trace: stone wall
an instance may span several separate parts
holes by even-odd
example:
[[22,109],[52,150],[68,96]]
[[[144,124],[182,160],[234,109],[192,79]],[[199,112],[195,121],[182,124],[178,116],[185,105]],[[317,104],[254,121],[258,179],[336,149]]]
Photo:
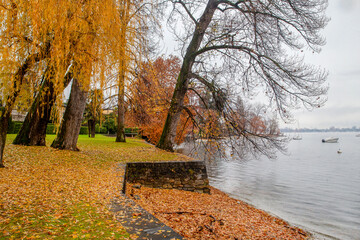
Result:
[[209,184],[205,163],[201,161],[189,161],[185,162],[147,162],[127,163],[125,169],[123,193],[125,192],[126,182],[140,184],[146,187],[171,189],[175,189],[205,193],[210,193]]

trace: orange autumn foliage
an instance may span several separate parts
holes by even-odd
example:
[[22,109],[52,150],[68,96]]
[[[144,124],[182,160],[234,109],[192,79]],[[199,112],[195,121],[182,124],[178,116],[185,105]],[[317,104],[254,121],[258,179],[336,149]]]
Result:
[[[180,58],[173,56],[169,56],[168,58],[160,57],[154,61],[150,61],[142,64],[142,68],[134,80],[129,87],[130,95],[128,111],[126,117],[126,125],[130,127],[135,126],[140,127],[141,133],[149,142],[156,144],[160,138],[170,104],[170,102],[180,68]],[[177,142],[181,142],[186,132],[186,129],[190,121],[187,121],[186,114],[183,114],[179,125],[177,137]]]
[[264,123],[263,119],[259,116],[253,116],[255,117],[251,118],[250,123],[251,127],[251,131],[256,134],[258,134],[265,133],[266,129],[265,123]]

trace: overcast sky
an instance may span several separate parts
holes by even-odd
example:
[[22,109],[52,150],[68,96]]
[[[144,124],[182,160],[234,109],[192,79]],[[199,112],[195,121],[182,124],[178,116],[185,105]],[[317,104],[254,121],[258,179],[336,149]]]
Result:
[[[310,112],[306,110],[298,110],[294,112],[294,116],[299,122],[299,127],[304,128],[327,128],[332,126],[339,127],[351,127],[355,126],[360,127],[360,0],[329,0],[329,5],[326,13],[331,20],[321,34],[326,38],[326,44],[322,49],[321,53],[317,54],[310,54],[306,56],[305,61],[322,67],[328,70],[329,74],[328,79],[329,88],[328,99],[324,107],[314,110]],[[164,52],[167,54],[174,54],[175,45],[172,41],[170,36],[166,32],[164,41],[166,42]],[[287,124],[281,123],[281,127],[297,127],[297,124]]]
[[322,33],[326,38],[327,42],[320,54],[313,54],[306,59],[306,61],[320,66],[326,68],[329,72],[328,83],[330,88],[328,94],[328,100],[324,107],[315,110],[311,112],[304,110],[296,111],[295,116],[299,122],[299,127],[308,127],[327,128],[331,126],[340,127],[350,127],[355,126],[360,127],[360,0],[329,0],[329,6],[327,10],[327,16],[332,19]]

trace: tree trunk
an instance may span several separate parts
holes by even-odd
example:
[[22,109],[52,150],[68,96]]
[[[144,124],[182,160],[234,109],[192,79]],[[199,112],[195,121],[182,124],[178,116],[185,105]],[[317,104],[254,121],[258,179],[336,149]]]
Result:
[[124,89],[124,85],[125,77],[123,72],[120,77],[119,84],[118,103],[118,116],[117,133],[116,142],[126,142],[125,136],[125,132],[124,113],[125,109],[124,108],[124,96],[125,92]]
[[198,51],[204,36],[206,30],[208,26],[211,21],[218,4],[220,4],[215,0],[209,0],[207,5],[201,17],[196,25],[191,42],[190,42],[185,55],[174,92],[171,102],[170,108],[167,117],[163,130],[162,134],[158,143],[156,147],[169,151],[173,151],[173,147],[176,134],[177,126],[180,120],[181,111],[183,110],[183,104],[186,93],[188,89],[189,77],[193,65],[195,60],[195,53]]
[[47,124],[50,119],[51,110],[56,98],[55,94],[54,85],[51,80],[46,76],[43,84],[31,107],[19,132],[12,144],[26,145],[35,146],[45,146],[46,144],[45,140]]
[[91,134],[91,138],[95,138],[95,130],[96,122],[94,119],[91,123],[92,125]]
[[8,123],[10,116],[10,114],[5,114],[7,115],[3,115],[0,119],[0,168],[4,168],[5,167],[3,163],[3,154],[5,147],[7,132],[8,127]]
[[[46,131],[47,125],[50,119],[51,110],[54,103],[56,99],[56,95],[54,87],[52,80],[54,73],[50,71],[46,71],[43,77],[44,81],[28,113],[22,126],[13,143],[13,144],[33,146],[46,146]],[[68,85],[71,80],[72,75],[69,71],[66,75],[64,79],[64,88]]]
[[122,7],[121,12],[121,17],[120,21],[121,25],[120,39],[121,45],[120,50],[122,58],[119,63],[119,68],[118,91],[118,112],[117,131],[116,142],[126,142],[125,133],[125,117],[124,119],[125,111],[124,104],[125,82],[126,74],[129,61],[129,54],[126,49],[127,44],[129,39],[127,35],[129,31],[128,26],[129,21],[130,17],[130,11],[131,5],[130,1],[125,1]]
[[88,135],[89,139],[91,136],[90,131],[91,133],[91,125],[90,121],[92,120],[88,120]]
[[56,138],[51,145],[51,147],[60,149],[64,149],[77,151],[78,150],[77,146],[77,142],[81,126],[82,119],[84,110],[86,105],[87,92],[83,90],[79,82],[75,79],[73,79],[73,82],[70,95],[69,101],[64,114],[63,119],[61,123],[59,131]]
[[12,94],[7,97],[5,106],[0,115],[0,167],[4,167],[3,160],[3,154],[5,146],[7,130],[8,126],[8,122],[10,118],[13,107],[17,97],[20,92],[20,88],[23,82],[25,75],[27,71],[34,63],[39,61],[47,57],[49,53],[50,46],[51,45],[47,43],[44,49],[42,49],[41,53],[31,54],[33,55],[28,56],[24,63],[18,69],[14,76],[13,85],[13,90]]
[[88,133],[89,137],[94,138],[95,138],[95,131],[96,121],[93,119],[89,119],[88,122]]

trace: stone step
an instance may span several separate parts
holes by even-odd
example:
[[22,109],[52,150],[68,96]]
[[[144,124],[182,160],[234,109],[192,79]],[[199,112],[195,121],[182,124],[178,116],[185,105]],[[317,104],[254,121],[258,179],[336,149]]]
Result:
[[183,237],[177,233],[172,229],[168,226],[163,223],[136,203],[131,199],[126,196],[127,195],[122,194],[119,198],[114,199],[111,203],[110,211],[114,212],[117,221],[119,221],[129,234],[135,234],[139,237],[137,239],[159,240],[163,239],[168,240],[172,240],[183,239]]

